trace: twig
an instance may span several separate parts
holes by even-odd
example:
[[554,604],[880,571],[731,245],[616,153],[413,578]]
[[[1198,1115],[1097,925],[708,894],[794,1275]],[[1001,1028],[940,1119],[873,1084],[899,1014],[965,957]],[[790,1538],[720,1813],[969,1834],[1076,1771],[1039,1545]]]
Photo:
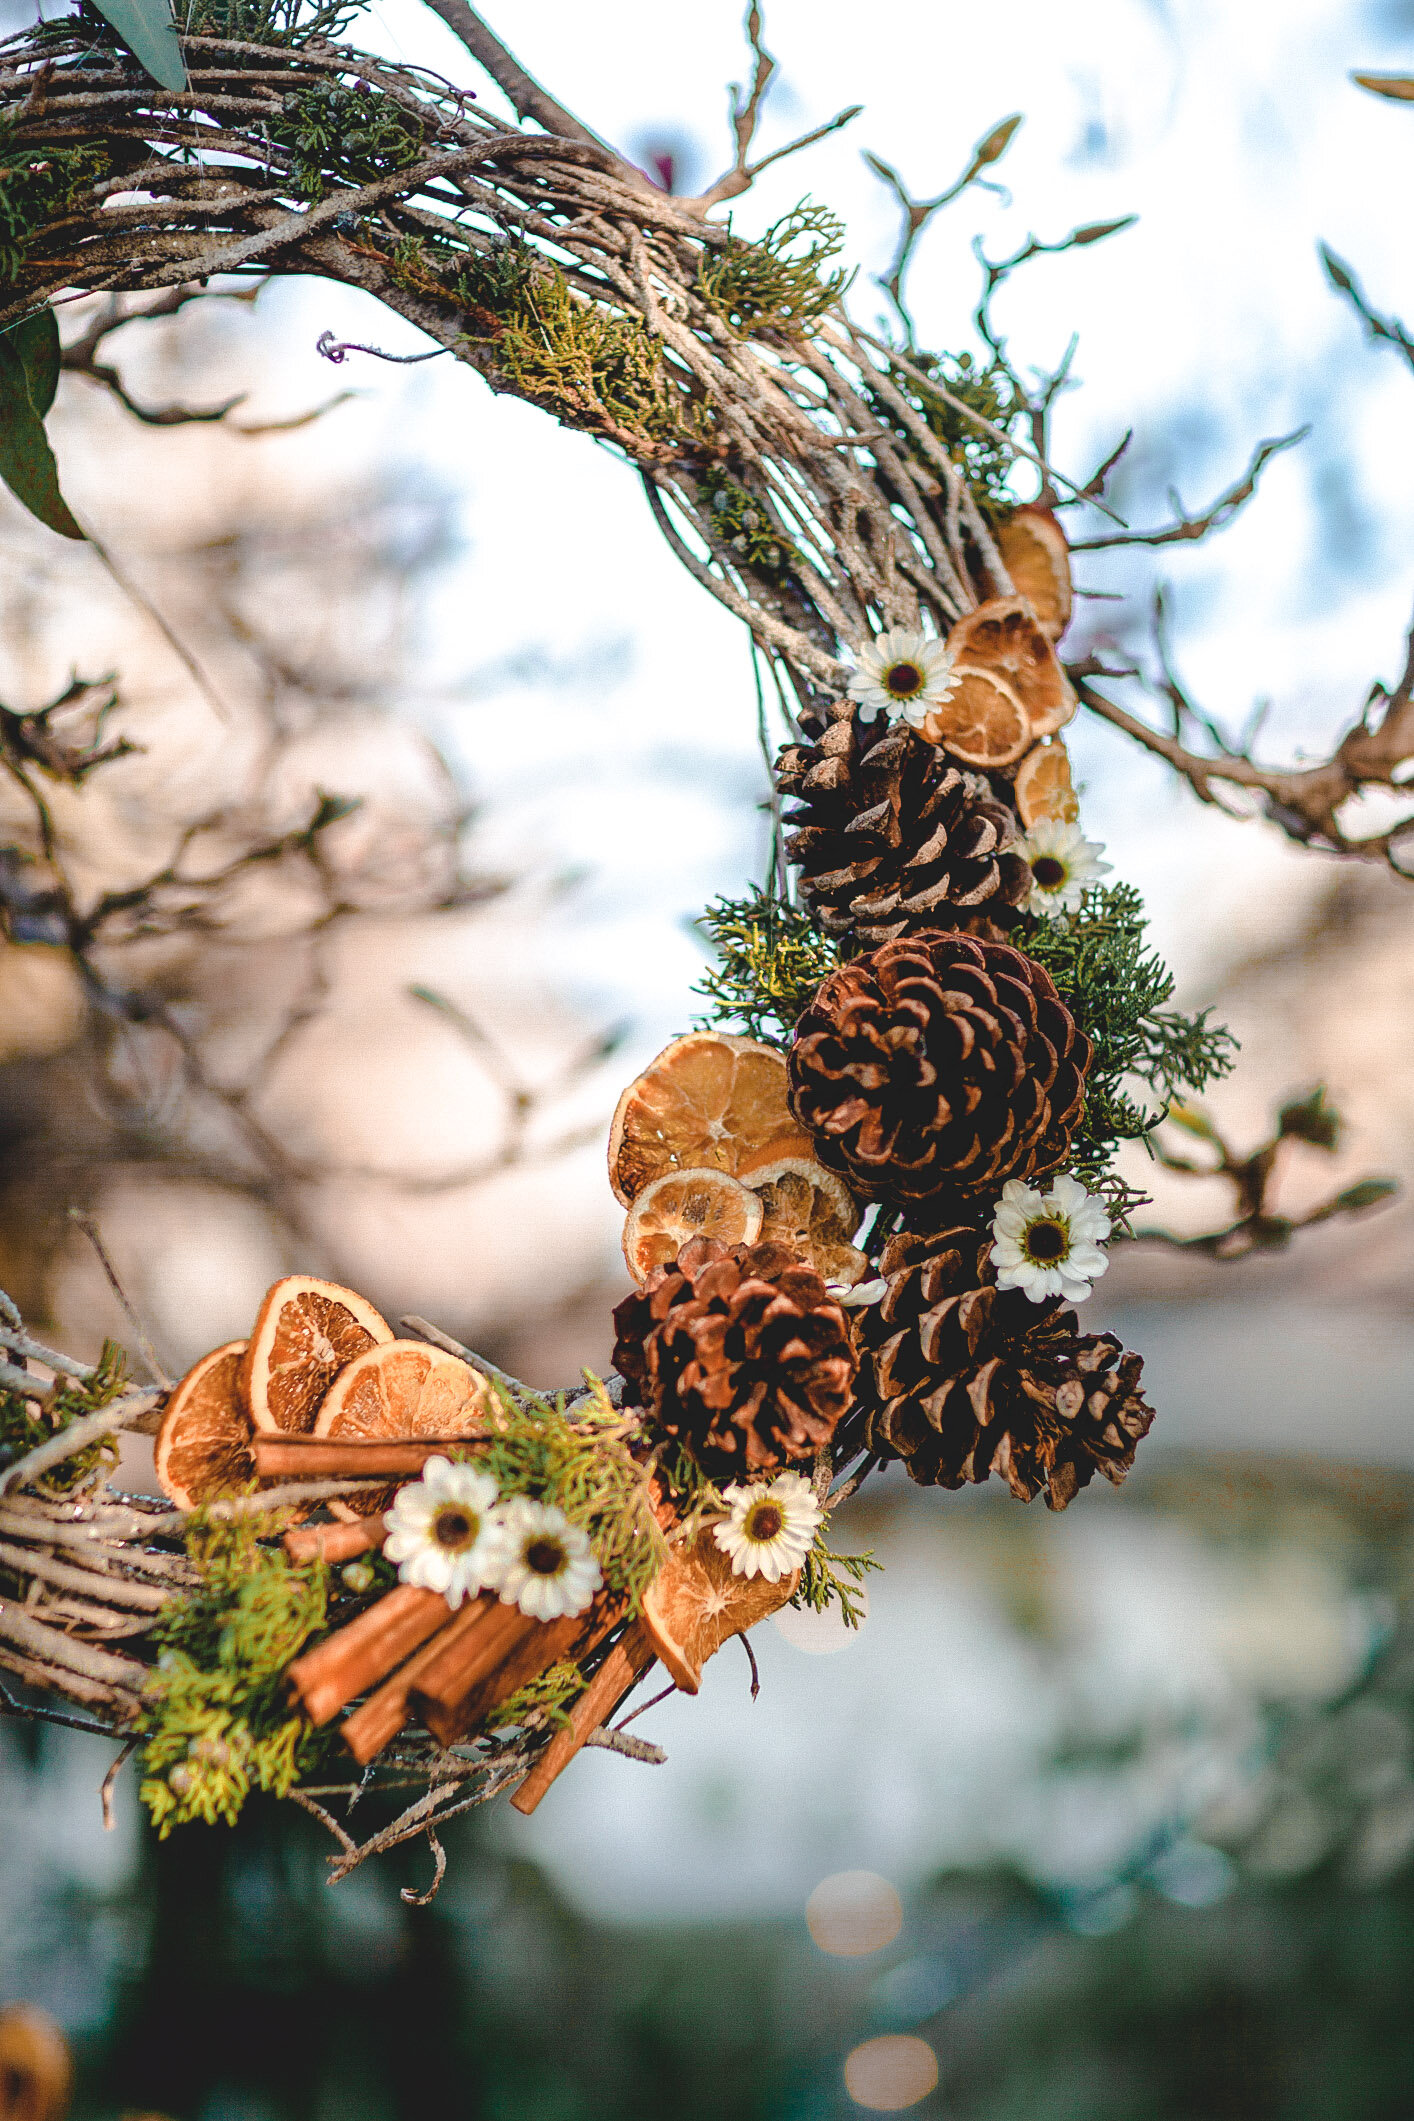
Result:
[[109,1738],[113,1735],[111,1726],[51,1708],[46,1704],[30,1704],[19,1701],[4,1686],[0,1684],[0,1714],[22,1721],[37,1722],[77,1731],[83,1734]]
[[1326,273],[1333,286],[1345,296],[1366,327],[1367,336],[1373,341],[1387,343],[1395,347],[1414,371],[1414,342],[1399,319],[1380,315],[1369,303],[1355,274],[1323,243],[1318,252]]
[[430,1825],[425,1829],[426,1838],[434,1860],[434,1874],[430,1885],[421,1893],[410,1887],[402,1887],[400,1894],[401,1901],[411,1906],[424,1907],[430,1904],[442,1884],[447,1865],[445,1850],[434,1828]]
[[400,1324],[431,1344],[465,1361],[514,1395],[524,1395],[529,1388],[483,1356],[471,1350],[426,1320],[416,1315],[406,1315],[399,1320]]
[[[1132,546],[1153,547],[1202,539],[1211,531],[1225,527],[1254,494],[1263,469],[1274,457],[1299,444],[1313,431],[1308,423],[1284,436],[1263,441],[1257,447],[1243,476],[1221,494],[1208,509],[1193,517],[1187,514],[1175,493],[1169,496],[1176,520],[1154,531],[1127,531],[1071,542],[1070,551],[1076,553]],[[1101,480],[1128,442],[1128,435],[1097,475]]]
[[600,1726],[588,1734],[584,1741],[585,1746],[606,1749],[641,1763],[658,1765],[666,1764],[668,1756],[665,1750],[657,1744],[625,1734],[621,1726],[611,1727]]
[[162,1390],[170,1391],[173,1381],[159,1360],[145,1327],[117,1273],[95,1220],[87,1211],[71,1206],[68,1211],[68,1218],[85,1236],[96,1253],[105,1275],[133,1329],[140,1352],[151,1376]]
[[158,1403],[161,1395],[153,1391],[130,1395],[73,1422],[22,1457],[0,1474],[0,1494],[7,1494],[37,1479],[40,1475],[108,1435],[128,1426]]
[[754,1653],[746,1632],[738,1630],[737,1639],[741,1640],[747,1656],[751,1673],[750,1697],[754,1703],[760,1693],[760,1682],[759,1673]]
[[119,1773],[141,1741],[138,1737],[131,1737],[124,1742],[106,1772],[100,1788],[100,1797],[104,1830],[112,1831],[115,1825],[114,1804],[114,1793]]

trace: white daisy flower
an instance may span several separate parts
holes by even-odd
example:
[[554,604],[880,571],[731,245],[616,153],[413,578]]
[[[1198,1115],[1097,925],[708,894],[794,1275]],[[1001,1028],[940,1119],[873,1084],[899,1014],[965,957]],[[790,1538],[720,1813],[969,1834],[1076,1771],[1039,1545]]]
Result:
[[507,1549],[507,1563],[499,1585],[501,1603],[517,1605],[523,1613],[542,1621],[576,1615],[587,1609],[604,1579],[585,1532],[572,1524],[558,1507],[516,1496],[504,1506],[503,1519]]
[[1017,1179],[1006,1183],[991,1226],[995,1240],[989,1256],[998,1271],[999,1289],[1018,1288],[1034,1303],[1058,1295],[1073,1303],[1083,1301],[1110,1262],[1100,1245],[1110,1236],[1111,1223],[1100,1202],[1073,1177],[1057,1177],[1046,1195]]
[[714,1538],[719,1549],[731,1557],[733,1573],[750,1578],[759,1575],[774,1584],[802,1565],[823,1515],[809,1481],[799,1474],[787,1471],[767,1484],[728,1486],[723,1495],[732,1510],[728,1522],[714,1526]]
[[947,699],[955,688],[954,659],[944,643],[909,629],[887,630],[859,652],[856,672],[848,686],[849,695],[870,719],[884,711],[893,720],[901,719],[916,729]]
[[427,1459],[421,1479],[403,1486],[387,1516],[383,1554],[398,1565],[401,1581],[442,1593],[453,1608],[484,1589],[498,1589],[505,1560],[498,1490],[490,1475],[470,1464],[455,1464],[440,1455]]
[[1043,819],[1033,826],[1020,843],[1020,851],[1031,866],[1032,886],[1025,910],[1041,916],[1079,910],[1086,889],[1110,872],[1112,865],[1099,860],[1104,844],[1087,840],[1078,824]]

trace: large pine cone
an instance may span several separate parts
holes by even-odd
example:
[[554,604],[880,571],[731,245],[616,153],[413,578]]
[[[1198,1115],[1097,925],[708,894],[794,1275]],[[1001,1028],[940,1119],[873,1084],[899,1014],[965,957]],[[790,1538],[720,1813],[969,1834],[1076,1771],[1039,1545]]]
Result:
[[800,890],[824,930],[868,948],[919,928],[955,928],[997,937],[1013,924],[1031,886],[1030,868],[1016,848],[1016,821],[981,777],[961,771],[939,747],[926,743],[906,725],[867,721],[858,709],[831,723],[817,741],[784,747],[777,763],[777,779],[782,793],[799,798],[800,807],[788,816],[787,857],[800,868]]
[[711,1239],[696,1238],[684,1247],[676,1263],[654,1268],[643,1288],[616,1307],[614,1365],[638,1391],[656,1429],[680,1440],[710,1477],[729,1478],[808,1460],[827,1442],[851,1404],[858,1360],[842,1308],[828,1295],[822,1277],[787,1248],[772,1242],[728,1248]]
[[820,1160],[843,1175],[865,1197],[917,1200],[995,1193],[1005,1180],[1045,1174],[1063,1165],[1082,1110],[1084,1078],[1093,1054],[1043,967],[1010,946],[963,935],[926,931],[882,946],[831,973],[799,1020],[789,1058],[790,1101],[797,1117],[814,1135]]
[[997,1290],[986,1238],[973,1230],[953,1229],[926,1238],[905,1234],[890,1241],[879,1265],[888,1293],[860,1315],[867,1353],[861,1396],[870,1401],[865,1442],[879,1457],[901,1459],[915,1482],[954,1488],[998,1474],[1019,1498],[1029,1501],[1043,1490],[1049,1507],[1060,1510],[1099,1472],[1117,1486],[1124,1480],[1154,1416],[1139,1389],[1143,1361],[1108,1334],[1080,1335],[1074,1311],[1055,1300],[1037,1306],[1019,1290]]

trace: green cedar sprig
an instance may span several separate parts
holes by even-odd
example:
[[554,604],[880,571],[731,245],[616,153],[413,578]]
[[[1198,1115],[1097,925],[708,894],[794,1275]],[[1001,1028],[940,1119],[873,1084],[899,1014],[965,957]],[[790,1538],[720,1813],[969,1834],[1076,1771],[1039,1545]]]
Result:
[[290,150],[292,189],[299,197],[317,203],[340,183],[362,186],[413,163],[424,150],[422,129],[391,99],[362,86],[352,88],[321,80],[287,94],[269,124],[270,139]]
[[[0,1388],[0,1469],[11,1464],[73,1422],[105,1407],[120,1395],[127,1382],[127,1357],[115,1342],[106,1339],[89,1380],[65,1380],[47,1404],[46,1415],[36,1415],[22,1393]],[[117,1463],[118,1447],[114,1437],[104,1437],[52,1468],[37,1485],[40,1494],[66,1495],[87,1484],[99,1470]]]
[[112,159],[102,142],[81,143],[70,147],[45,146],[42,153],[10,138],[14,122],[0,125],[0,286],[10,286],[19,278],[30,241],[53,222],[62,218],[91,186],[109,174]]
[[[1087,1084],[1084,1116],[1073,1145],[1072,1170],[1088,1185],[1104,1177],[1115,1149],[1122,1141],[1146,1138],[1160,1122],[1175,1096],[1196,1094],[1231,1071],[1237,1045],[1227,1029],[1209,1023],[1209,1011],[1188,1015],[1164,1009],[1175,987],[1172,975],[1146,941],[1147,920],[1138,890],[1124,883],[1089,890],[1076,913],[1027,921],[1015,934],[1014,941],[1047,970],[1082,1031],[1093,1041],[1095,1053]],[[1128,1085],[1143,1084],[1156,1103],[1142,1104]]]
[[818,320],[843,297],[851,276],[844,269],[826,274],[825,267],[842,251],[845,237],[844,225],[834,213],[806,198],[777,221],[755,242],[731,236],[724,250],[705,253],[699,272],[698,287],[704,301],[724,318],[733,330],[744,335],[768,330],[799,333]]
[[165,1614],[156,1632],[162,1651],[144,1697],[141,1797],[163,1839],[174,1826],[196,1820],[234,1824],[252,1787],[284,1796],[329,1743],[289,1709],[284,1682],[287,1665],[326,1621],[329,1570],[322,1562],[294,1563],[280,1546],[261,1542],[253,1518],[217,1522],[199,1514],[187,1533],[187,1553],[202,1575],[199,1587]]
[[[895,368],[890,376],[894,386],[921,417],[961,469],[980,504],[994,516],[1014,509],[1016,499],[1007,489],[1007,479],[1015,459],[1003,441],[978,426],[946,399],[917,380],[917,375]],[[1000,361],[984,367],[968,352],[935,354],[909,349],[910,368],[935,379],[952,397],[983,417],[1003,433],[1009,433],[1025,410],[1010,374]],[[881,399],[872,402],[882,421],[894,427],[908,447],[913,447],[900,422]]]
[[832,1552],[826,1542],[826,1529],[822,1524],[802,1565],[800,1581],[791,1600],[793,1606],[823,1613],[835,1601],[840,1605],[842,1623],[849,1629],[858,1629],[865,1615],[860,1593],[865,1575],[883,1570],[871,1552],[844,1554]]
[[697,1027],[737,1026],[750,1037],[778,1043],[789,1035],[818,987],[839,961],[838,944],[820,932],[805,913],[757,887],[743,898],[720,897],[707,907],[699,923],[707,932],[719,960],[694,988],[710,1005]]

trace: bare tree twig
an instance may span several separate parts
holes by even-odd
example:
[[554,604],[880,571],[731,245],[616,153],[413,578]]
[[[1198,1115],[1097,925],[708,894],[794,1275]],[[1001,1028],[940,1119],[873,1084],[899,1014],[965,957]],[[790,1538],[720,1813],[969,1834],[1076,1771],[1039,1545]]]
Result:
[[[1307,424],[1287,435],[1259,443],[1244,474],[1220,495],[1208,509],[1197,515],[1189,515],[1176,494],[1169,494],[1175,521],[1154,531],[1128,531],[1073,541],[1070,548],[1073,554],[1134,545],[1152,547],[1199,540],[1214,530],[1223,528],[1255,494],[1261,474],[1270,460],[1304,440],[1312,430]],[[1101,481],[1127,444],[1129,436],[1095,476]]]

